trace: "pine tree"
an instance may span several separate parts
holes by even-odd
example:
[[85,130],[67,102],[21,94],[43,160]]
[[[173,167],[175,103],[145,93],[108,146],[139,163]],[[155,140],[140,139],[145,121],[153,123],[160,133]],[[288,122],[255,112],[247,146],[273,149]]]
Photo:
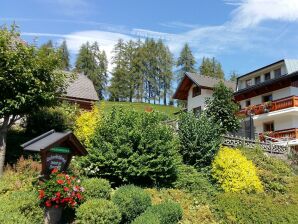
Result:
[[60,55],[61,59],[61,68],[64,70],[68,71],[70,70],[69,53],[67,46],[67,44],[65,40],[64,40],[59,48]]
[[186,43],[183,48],[177,61],[177,62],[176,66],[181,67],[180,71],[180,75],[179,79],[181,79],[185,72],[195,72],[195,67],[194,67],[196,63],[195,59],[188,44]]
[[232,81],[236,82],[238,77],[239,77],[239,73],[238,75],[237,71],[234,70],[230,72],[230,81]]
[[221,66],[220,62],[217,61],[214,57],[210,59],[211,58],[206,58],[204,57],[202,61],[201,65],[199,69],[200,70],[200,74],[203,75],[212,77],[222,79],[224,79],[224,73]]
[[80,72],[89,77],[93,75],[94,74],[92,74],[95,69],[95,61],[91,51],[91,48],[89,42],[85,43],[87,44],[82,44],[82,45],[79,51],[75,65],[75,70],[78,72]]

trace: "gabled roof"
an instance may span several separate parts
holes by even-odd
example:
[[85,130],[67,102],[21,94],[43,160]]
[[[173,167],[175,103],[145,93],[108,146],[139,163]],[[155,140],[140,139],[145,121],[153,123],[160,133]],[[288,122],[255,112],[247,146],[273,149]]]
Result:
[[79,73],[81,74],[77,74],[77,76],[74,80],[70,81],[69,85],[66,91],[66,95],[63,97],[69,98],[73,98],[86,100],[95,101],[99,101],[99,99],[93,83],[88,77],[83,74]]
[[189,90],[193,84],[195,84],[200,87],[202,88],[209,89],[213,89],[215,85],[219,83],[221,81],[223,81],[226,86],[233,89],[233,92],[236,88],[236,83],[231,81],[227,81],[220,79],[207,76],[201,75],[198,73],[192,73],[186,72],[183,77],[178,86],[175,93],[174,92],[173,99],[175,99],[186,100],[188,95]]

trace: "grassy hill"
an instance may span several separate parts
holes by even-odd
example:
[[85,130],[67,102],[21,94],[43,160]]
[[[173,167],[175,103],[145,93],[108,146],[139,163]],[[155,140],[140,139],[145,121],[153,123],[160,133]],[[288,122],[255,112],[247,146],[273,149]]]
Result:
[[166,114],[170,117],[172,118],[176,118],[175,117],[174,113],[179,111],[181,109],[180,108],[172,106],[156,105],[147,103],[129,102],[117,102],[105,101],[101,101],[101,104],[103,107],[104,112],[110,112],[114,106],[115,107],[132,108],[138,111],[146,111],[151,110],[165,113]]

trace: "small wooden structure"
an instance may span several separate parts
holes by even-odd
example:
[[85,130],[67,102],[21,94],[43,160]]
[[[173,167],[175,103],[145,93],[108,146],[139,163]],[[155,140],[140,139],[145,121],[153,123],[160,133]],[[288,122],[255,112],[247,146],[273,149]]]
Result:
[[39,152],[41,157],[42,167],[42,175],[47,178],[49,175],[52,169],[56,168],[60,171],[66,171],[68,167],[73,156],[84,156],[88,154],[88,153],[84,147],[72,132],[55,132],[55,129],[45,133],[21,145],[24,149],[28,151]]

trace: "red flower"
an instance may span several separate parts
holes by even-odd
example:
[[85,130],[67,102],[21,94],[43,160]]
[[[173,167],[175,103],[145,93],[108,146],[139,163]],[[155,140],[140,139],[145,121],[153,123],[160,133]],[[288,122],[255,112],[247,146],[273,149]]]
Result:
[[51,172],[53,174],[58,172],[59,171],[58,168],[54,168]]
[[42,199],[45,195],[45,194],[44,190],[39,190],[39,199]]
[[56,194],[57,197],[60,197],[61,195],[60,191],[59,193],[58,191]]
[[56,205],[55,204],[55,208],[58,208],[60,206]]
[[83,199],[82,198],[81,194],[80,193],[76,193],[78,194],[76,195],[79,200]]
[[64,191],[69,191],[69,188],[68,187],[64,187]]
[[63,184],[65,182],[63,180],[59,179],[57,181],[58,184]]
[[46,208],[47,207],[51,207],[52,205],[50,200],[47,200],[45,203]]

